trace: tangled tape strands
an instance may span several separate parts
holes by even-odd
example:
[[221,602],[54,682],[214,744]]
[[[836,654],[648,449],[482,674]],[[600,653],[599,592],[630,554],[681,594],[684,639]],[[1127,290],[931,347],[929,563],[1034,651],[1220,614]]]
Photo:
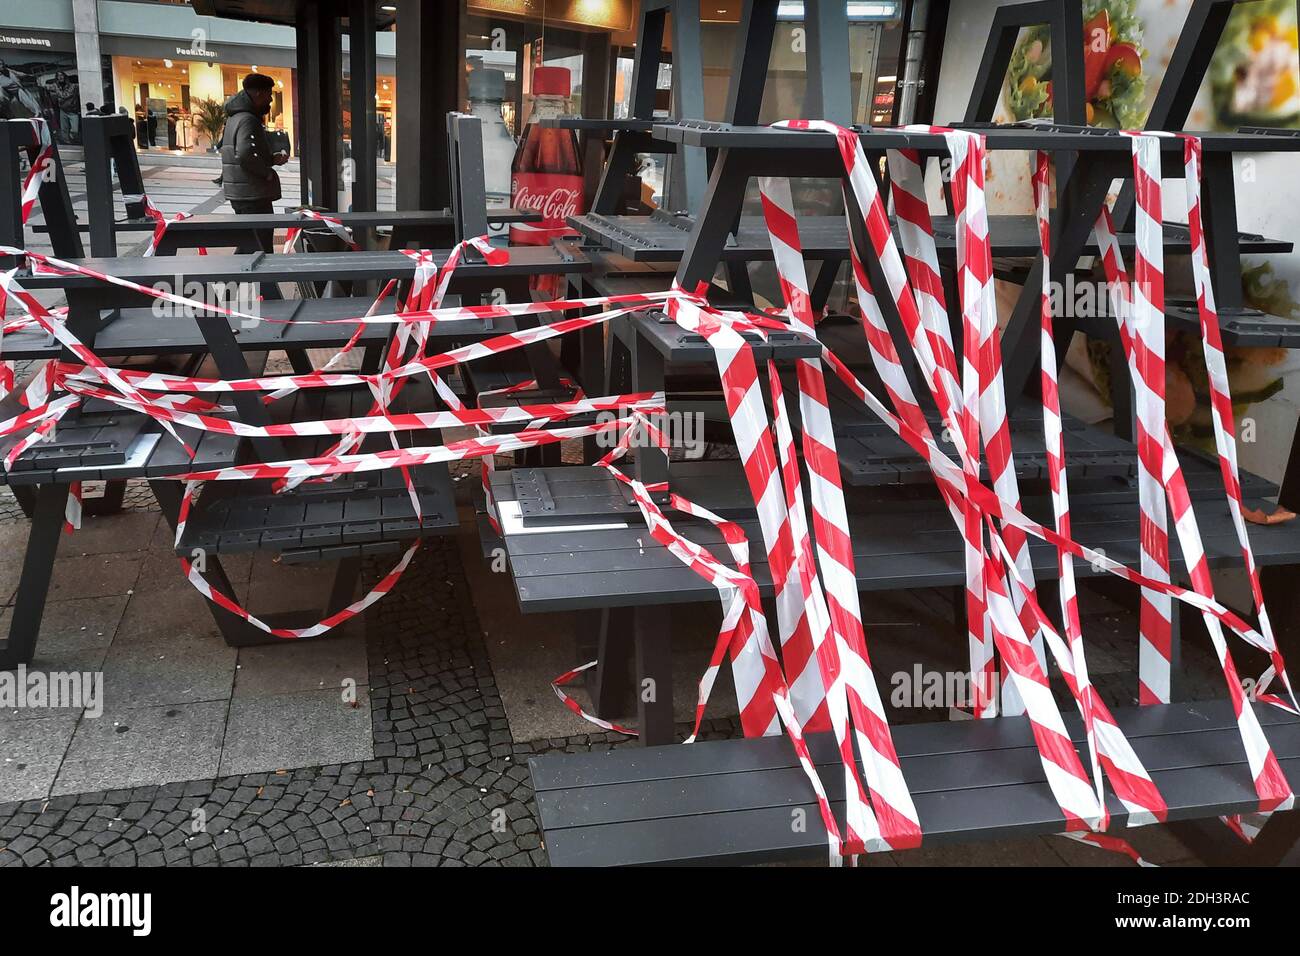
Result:
[[[298,218],[323,224],[330,232],[350,249],[354,251],[359,250],[359,245],[355,242],[352,231],[337,218],[309,208],[300,208],[294,213]],[[304,230],[300,225],[286,229],[286,238],[281,252],[288,254],[297,251],[298,241]]]
[[[785,299],[781,317],[716,309],[697,291],[678,288],[661,294],[442,308],[444,294],[465,251],[473,247],[492,265],[510,255],[479,238],[460,244],[440,267],[428,252],[412,252],[412,291],[396,313],[380,313],[392,283],[354,323],[396,325],[383,367],[374,375],[331,371],[360,333],[317,372],[222,381],[111,369],[66,330],[61,314],[44,308],[17,284],[14,270],[0,276],[0,288],[32,322],[56,336],[80,362],[48,362],[22,393],[23,412],[0,425],[0,434],[48,431],[76,402],[95,397],[150,416],[174,435],[176,426],[249,437],[338,436],[338,441],[317,458],[247,464],[174,476],[186,482],[178,540],[200,482],[270,478],[278,489],[346,474],[478,458],[606,432],[619,440],[597,466],[628,487],[653,539],[716,588],[724,616],[699,692],[691,740],[696,739],[717,673],[729,656],[745,735],[787,734],[818,802],[833,865],[867,852],[915,847],[923,837],[870,664],[825,379],[827,370],[926,461],[962,539],[975,716],[1025,714],[1048,782],[1073,838],[1141,858],[1107,828],[1106,783],[1127,809],[1130,827],[1165,820],[1169,809],[1089,678],[1072,561],[1080,559],[1141,588],[1141,702],[1168,700],[1168,628],[1175,599],[1203,613],[1227,684],[1259,801],[1258,813],[1225,820],[1244,839],[1252,838],[1271,811],[1291,807],[1293,795],[1245,697],[1223,634],[1224,627],[1271,657],[1261,688],[1278,678],[1287,698],[1265,693],[1259,699],[1295,712],[1295,697],[1268,620],[1243,518],[1225,362],[1213,303],[1199,202],[1199,140],[1184,137],[1194,274],[1211,383],[1220,466],[1260,621],[1258,630],[1216,601],[1181,468],[1164,420],[1163,309],[1160,154],[1158,134],[1131,134],[1139,213],[1135,282],[1129,281],[1106,209],[1096,229],[1127,359],[1138,382],[1141,565],[1134,571],[1072,540],[1048,277],[1039,292],[1045,442],[1053,509],[1051,528],[1025,517],[1016,483],[993,295],[982,135],[939,128],[954,162],[953,197],[958,227],[958,304],[945,301],[918,153],[902,149],[888,155],[901,250],[858,134],[823,122],[790,121],[786,127],[833,133],[845,166],[845,205],[864,227],[850,230],[850,256],[865,337],[885,398],[871,393],[829,349],[794,365],[801,424],[797,442],[775,362],[756,363],[751,342],[791,328],[815,340],[816,326],[788,180],[764,178],[759,192]],[[713,351],[776,593],[778,655],[763,611],[743,529],[662,486],[647,487],[617,467],[636,435],[664,451],[668,441],[652,420],[666,405],[661,393],[588,398],[576,389],[569,400],[490,409],[465,407],[439,374],[461,364],[577,331],[649,307],[662,307],[681,328],[702,335]],[[263,426],[239,422],[205,395],[252,390],[272,400],[302,389],[365,385],[375,400],[360,418]],[[905,373],[865,267],[878,262],[922,376],[956,449],[956,461],[941,451]],[[601,310],[429,355],[429,329],[438,322],[580,310]],[[271,634],[287,638],[315,636],[359,613],[393,587],[416,553],[418,541],[366,596],[308,629],[274,629],[211,587],[185,558],[185,575],[211,600]],[[1050,543],[1058,552],[1063,635],[1039,605],[1026,547],[1030,536]],[[841,827],[805,745],[809,730],[834,733],[845,782],[846,814]],[[46,256],[0,248],[0,254],[25,255],[35,270],[88,275],[182,305],[238,317],[240,313],[152,290]],[[1049,661],[1055,664],[1083,720],[1090,765],[1085,769],[1049,688]],[[412,376],[428,376],[447,409],[420,413],[392,413],[393,399]],[[1050,260],[1050,165],[1039,153],[1033,176],[1035,214],[1045,263]],[[674,529],[669,512],[705,520],[719,530],[734,567]],[[398,432],[455,425],[477,429],[473,438],[431,447],[400,447]],[[1169,582],[1166,503],[1190,571],[1191,590]],[[553,689],[569,709],[611,731],[636,731],[586,714],[562,689],[595,661],[557,677]],[[955,305],[963,318],[960,368],[946,317]],[[357,450],[366,434],[389,434],[393,448],[363,454]],[[617,410],[613,421],[573,425],[574,416]],[[520,432],[491,434],[496,425],[522,425]],[[666,509],[654,499],[669,490]]]
[[[172,223],[183,221],[190,218],[190,214],[183,212],[177,212],[170,219],[155,205],[146,193],[124,195],[123,200],[128,205],[135,203],[141,204],[145,217],[153,221],[154,227],[148,244],[143,252],[143,257],[154,257],[167,230]],[[200,247],[198,251],[200,255],[207,255],[206,248]]]
[[[46,119],[31,117],[30,121],[39,145],[23,184],[20,202],[21,224],[26,227],[38,201],[42,185],[55,175],[55,149]],[[82,482],[74,482],[70,486],[65,509],[64,531],[69,533],[82,527]],[[14,387],[14,363],[0,359],[0,400],[9,395]],[[37,441],[53,432],[57,419],[51,418],[37,426]],[[6,299],[4,291],[0,290],[0,321],[3,317]],[[4,328],[0,326],[0,356],[2,352]]]
[[[508,262],[508,252],[490,247],[484,238],[460,244],[439,269],[428,252],[410,253],[416,272],[407,306],[416,311],[379,316],[375,313],[387,290],[380,295],[362,322],[386,321],[398,326],[380,374],[364,376],[324,372],[273,378],[268,382],[203,380],[169,376],[125,376],[104,363],[68,330],[62,320],[17,283],[16,268],[0,275],[0,290],[19,304],[26,318],[54,336],[83,363],[48,362],[26,397],[29,411],[0,426],[0,435],[34,425],[34,430],[10,452],[10,462],[39,439],[82,398],[99,398],[148,415],[184,445],[175,425],[185,424],[202,430],[263,437],[286,435],[340,435],[340,441],[323,455],[302,463],[274,463],[188,476],[181,514],[188,515],[199,480],[272,478],[277,490],[287,490],[303,480],[326,480],[339,474],[395,467],[403,471],[418,521],[422,519],[409,468],[422,464],[477,458],[605,431],[619,422],[562,430],[528,428],[515,434],[422,449],[403,449],[396,444],[396,432],[422,428],[562,420],[594,411],[644,407],[648,411],[662,410],[662,395],[641,395],[481,411],[465,409],[436,372],[473,355],[493,354],[559,334],[551,326],[503,336],[430,359],[426,354],[429,327],[442,318],[440,304],[465,248],[477,248],[491,266]],[[270,391],[282,397],[301,387],[328,387],[343,384],[367,384],[376,398],[368,416],[330,422],[297,424],[284,431],[274,426],[261,429],[211,415],[219,409],[197,396],[154,393],[186,387],[201,391]],[[267,633],[284,639],[316,636],[357,615],[395,585],[418,549],[418,541],[366,597],[309,628],[273,628],[209,586],[187,558],[180,559],[186,575],[206,597]],[[95,272],[75,263],[6,247],[4,254],[24,255],[36,270],[92,276],[183,307],[244,318],[244,313],[202,303]],[[408,378],[426,373],[452,410],[444,414],[390,415],[387,407]],[[461,319],[542,312],[531,302],[520,306],[456,307],[447,316]],[[656,302],[664,296],[626,296],[623,308],[583,318],[581,328]],[[394,446],[390,453],[352,454],[365,434],[388,432]],[[567,309],[591,307],[593,300],[572,300]],[[327,366],[356,344],[357,334]],[[53,401],[56,387],[71,393]],[[407,361],[407,345],[414,347],[414,357]]]

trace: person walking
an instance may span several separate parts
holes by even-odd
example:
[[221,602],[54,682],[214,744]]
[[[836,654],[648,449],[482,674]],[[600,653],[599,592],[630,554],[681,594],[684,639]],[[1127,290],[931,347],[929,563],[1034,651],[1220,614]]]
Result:
[[57,71],[52,89],[52,93],[58,112],[60,139],[63,143],[74,144],[80,141],[80,105],[78,84],[72,81],[64,71]]
[[[282,197],[279,177],[274,167],[288,161],[287,154],[273,152],[264,125],[264,118],[271,110],[274,82],[269,76],[253,73],[244,77],[241,91],[224,103],[227,120],[222,134],[220,152],[222,163],[221,185],[226,196],[236,214],[268,214],[274,212],[273,201]],[[258,230],[258,241],[265,252],[273,251],[273,230]]]

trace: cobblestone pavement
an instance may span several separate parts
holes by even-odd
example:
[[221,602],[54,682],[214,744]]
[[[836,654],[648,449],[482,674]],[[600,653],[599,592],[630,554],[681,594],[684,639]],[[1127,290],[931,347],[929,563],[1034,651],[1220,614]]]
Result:
[[[427,543],[398,589],[368,613],[366,633],[375,760],[301,768],[0,804],[0,865],[295,865],[380,857],[384,865],[537,865],[546,862],[528,780],[527,757],[540,751],[600,748],[628,742],[622,735],[598,733],[516,744],[497,690],[454,538]],[[132,489],[127,509],[153,507],[146,489]],[[709,727],[709,737],[733,733],[732,721],[720,720]],[[0,498],[7,520],[23,520],[6,494]],[[369,568],[371,581],[387,568]]]

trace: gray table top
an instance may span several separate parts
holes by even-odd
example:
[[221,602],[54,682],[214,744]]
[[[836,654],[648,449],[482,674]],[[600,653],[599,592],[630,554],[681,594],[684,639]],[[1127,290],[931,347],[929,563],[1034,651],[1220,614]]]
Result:
[[[311,224],[311,220],[305,219],[292,210],[267,214],[233,214],[217,213],[197,215],[168,223],[168,229],[180,232],[285,228]],[[340,212],[326,211],[322,214],[338,219],[348,227],[370,228],[394,225],[407,226],[449,226],[454,222],[450,210],[393,210]],[[487,218],[489,222],[508,223],[540,221],[538,212],[505,207],[488,207]],[[146,217],[115,221],[114,228],[118,232],[153,231],[155,221]]]
[[[77,259],[77,266],[144,285],[166,282],[175,287],[184,282],[364,281],[370,279],[404,278],[414,274],[415,262],[400,251],[347,251],[297,254],[259,253],[212,256],[123,257]],[[457,276],[479,279],[525,275],[581,273],[591,270],[589,259],[564,257],[545,245],[511,247],[509,263],[495,267],[473,257],[463,261]],[[61,275],[21,273],[19,281],[28,290],[101,288],[102,280],[78,274]],[[432,252],[435,263],[445,263],[450,251],[438,250]]]
[[[756,126],[734,126],[729,124],[687,120],[654,124],[653,133],[656,138],[692,146],[728,148],[798,150],[832,150],[837,148],[835,136],[827,132]],[[1114,130],[1099,128],[1055,127],[1044,124],[992,125],[969,126],[972,131],[984,134],[989,150],[1036,150],[1128,153],[1131,149],[1130,139]],[[1200,137],[1204,152],[1243,152],[1300,151],[1300,138],[1289,131],[1213,132],[1189,131]],[[946,140],[941,133],[882,128],[856,129],[865,148],[871,150],[915,149],[943,153],[947,152]],[[1165,138],[1162,151],[1181,160],[1183,144],[1179,136]]]

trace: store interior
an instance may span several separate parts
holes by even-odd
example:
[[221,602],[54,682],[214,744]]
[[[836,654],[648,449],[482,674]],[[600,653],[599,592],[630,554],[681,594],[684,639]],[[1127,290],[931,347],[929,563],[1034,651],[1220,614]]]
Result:
[[253,64],[235,64],[176,59],[154,59],[117,56],[113,58],[113,73],[118,105],[137,118],[137,148],[179,152],[206,152],[212,147],[214,134],[224,121],[223,103],[239,90],[244,76],[251,72],[265,73],[276,81],[275,93],[267,125],[269,129],[284,130],[292,137],[293,125],[292,104],[293,70],[287,67],[270,67]]

